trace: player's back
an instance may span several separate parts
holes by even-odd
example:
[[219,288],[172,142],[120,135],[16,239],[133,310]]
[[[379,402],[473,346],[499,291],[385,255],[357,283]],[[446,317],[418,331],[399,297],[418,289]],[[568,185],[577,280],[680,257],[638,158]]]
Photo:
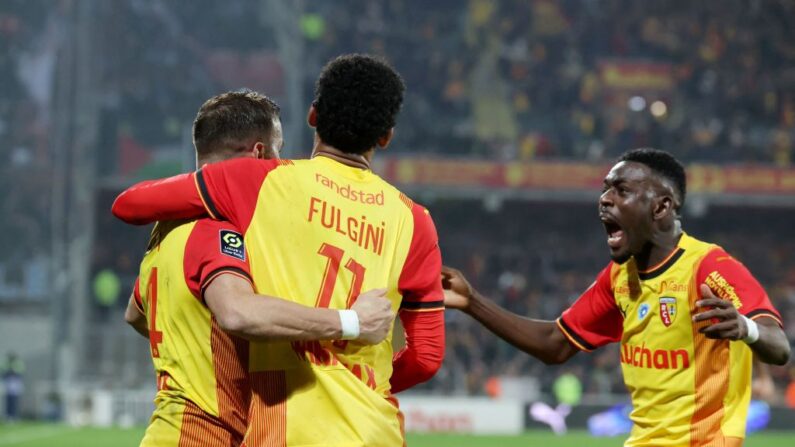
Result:
[[[146,315],[152,359],[157,377],[156,409],[141,445],[147,446],[220,445],[238,445],[246,428],[246,415],[250,390],[247,374],[248,343],[221,331],[202,299],[201,290],[228,263],[217,254],[225,247],[214,241],[231,231],[228,224],[209,220],[158,223],[153,232],[149,248],[142,262],[136,290],[136,300]],[[232,267],[240,260],[233,260]]]
[[[361,291],[386,287],[395,312],[403,305],[421,309],[425,304],[411,301],[412,282],[421,276],[422,261],[412,262],[436,247],[435,232],[426,211],[370,171],[350,167],[324,157],[317,157],[311,160],[289,161],[269,172],[262,183],[246,237],[253,277],[260,293],[284,297],[306,305],[339,309],[348,308]],[[389,393],[392,370],[392,332],[385,340],[372,347],[353,342],[251,343],[251,364],[254,393],[247,445],[402,445],[401,416]],[[274,439],[279,428],[283,429],[284,439]],[[427,270],[438,283],[438,271]]]

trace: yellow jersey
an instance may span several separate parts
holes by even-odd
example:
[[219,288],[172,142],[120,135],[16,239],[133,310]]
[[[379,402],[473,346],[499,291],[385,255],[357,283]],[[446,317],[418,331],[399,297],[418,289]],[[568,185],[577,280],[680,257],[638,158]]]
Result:
[[610,263],[598,276],[596,281],[558,320],[558,326],[573,345],[586,352],[611,342],[620,342],[620,359],[625,383],[632,399],[633,409],[630,417],[634,424],[625,446],[740,446],[745,435],[745,426],[751,391],[752,350],[742,341],[712,340],[697,331],[711,322],[692,323],[691,317],[696,311],[695,302],[700,299],[699,285],[705,283],[721,298],[731,300],[740,313],[753,319],[769,316],[781,324],[780,315],[774,308],[764,290],[745,267],[719,247],[682,234],[677,246],[667,259],[648,271],[638,271],[633,259],[623,264]]
[[250,386],[248,378],[248,344],[243,340],[222,332],[203,301],[202,292],[220,274],[234,274],[250,280],[245,248],[241,234],[229,223],[205,219],[191,222],[163,222],[156,225],[134,289],[134,299],[147,321],[151,354],[157,378],[156,407],[141,446],[155,446],[240,445],[247,425],[246,420],[250,398]]
[[[371,171],[350,167],[320,155],[310,160],[233,160],[206,166],[195,174],[196,185],[209,215],[233,222],[244,235],[250,256],[251,273],[258,293],[282,297],[304,305],[340,309],[349,308],[361,291],[384,287],[395,311],[442,311],[443,297],[440,281],[441,258],[435,229],[429,213]],[[248,447],[269,446],[388,446],[403,445],[402,417],[390,389],[393,357],[391,332],[385,341],[371,347],[354,341],[252,343],[249,356],[253,392],[246,443]]]

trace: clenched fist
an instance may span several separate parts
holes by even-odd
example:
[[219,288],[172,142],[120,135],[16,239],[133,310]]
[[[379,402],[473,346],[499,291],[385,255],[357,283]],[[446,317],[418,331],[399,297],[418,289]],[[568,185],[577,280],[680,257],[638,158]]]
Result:
[[357,340],[367,344],[375,344],[379,343],[385,339],[391,328],[394,321],[395,314],[392,310],[391,302],[385,296],[388,289],[374,289],[361,294],[356,300],[351,309],[356,312],[359,320],[359,324],[360,334]]

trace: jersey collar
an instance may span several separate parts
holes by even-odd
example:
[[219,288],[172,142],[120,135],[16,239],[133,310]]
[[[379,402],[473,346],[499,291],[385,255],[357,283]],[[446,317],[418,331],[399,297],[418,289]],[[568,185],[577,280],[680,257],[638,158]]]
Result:
[[639,279],[646,280],[656,278],[664,273],[679,260],[686,250],[683,246],[689,240],[689,236],[683,232],[677,245],[665,259],[656,265],[646,270],[637,272]]

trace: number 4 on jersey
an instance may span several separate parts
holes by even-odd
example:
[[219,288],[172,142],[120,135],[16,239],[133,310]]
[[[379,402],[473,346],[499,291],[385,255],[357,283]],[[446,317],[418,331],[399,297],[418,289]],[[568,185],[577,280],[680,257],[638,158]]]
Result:
[[159,352],[159,345],[162,341],[163,337],[163,332],[156,329],[157,301],[157,268],[152,268],[151,271],[147,287],[147,295],[149,302],[148,316],[149,324],[149,337],[151,353],[154,358],[160,357]]

